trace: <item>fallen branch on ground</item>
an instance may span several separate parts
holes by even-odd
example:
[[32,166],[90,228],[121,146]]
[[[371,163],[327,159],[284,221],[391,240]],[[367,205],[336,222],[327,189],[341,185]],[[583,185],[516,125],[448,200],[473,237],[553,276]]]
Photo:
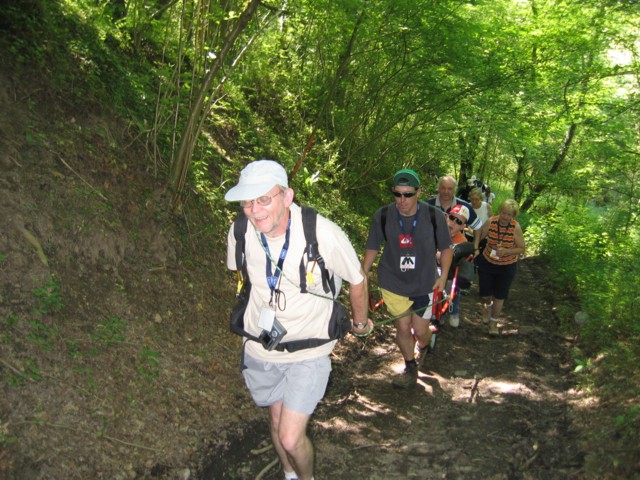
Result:
[[254,455],[258,455],[270,450],[273,448],[273,445],[271,444],[267,446],[262,448],[251,450],[250,453]]
[[474,399],[474,397],[477,397],[478,393],[478,385],[479,383],[482,379],[483,378],[477,375],[474,375],[474,383],[471,388],[470,397],[469,395],[468,403],[473,403]]
[[279,461],[280,460],[276,457],[273,461],[263,468],[255,478],[255,480],[261,480],[268,471],[276,465]]

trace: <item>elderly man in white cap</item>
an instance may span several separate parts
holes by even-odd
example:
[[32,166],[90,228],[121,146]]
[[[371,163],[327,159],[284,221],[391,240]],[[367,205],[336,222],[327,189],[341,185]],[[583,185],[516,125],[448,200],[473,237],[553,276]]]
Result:
[[[322,270],[350,283],[349,293],[352,312],[354,333],[364,334],[373,326],[367,316],[367,294],[366,283],[358,257],[348,238],[336,224],[317,214],[316,221],[317,246],[320,256],[317,261],[303,254],[307,245],[301,207],[293,203],[295,193],[289,186],[286,172],[280,164],[271,160],[260,160],[249,163],[242,171],[238,183],[226,193],[225,200],[239,202],[248,221],[244,238],[244,265],[237,265],[236,237],[233,225],[228,234],[227,266],[233,270],[245,270],[251,287],[243,319],[248,338],[244,341],[242,353],[242,373],[253,400],[259,407],[268,407],[272,440],[281,462],[286,479],[313,480],[314,456],[313,447],[306,431],[309,419],[325,392],[331,369],[330,354],[336,342],[328,333],[330,321],[336,310],[334,294],[323,289]],[[302,348],[281,347],[297,343]],[[318,266],[323,259],[323,268]]]

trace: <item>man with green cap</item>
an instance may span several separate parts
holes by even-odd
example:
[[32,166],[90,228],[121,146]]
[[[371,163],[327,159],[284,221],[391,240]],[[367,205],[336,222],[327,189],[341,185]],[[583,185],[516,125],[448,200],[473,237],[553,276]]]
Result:
[[[432,295],[435,289],[444,290],[452,259],[451,240],[448,227],[443,214],[429,212],[433,207],[420,200],[420,176],[412,169],[402,169],[395,173],[391,192],[395,199],[394,203],[381,208],[374,214],[367,242],[363,265],[365,273],[369,273],[380,250],[382,254],[377,268],[378,282],[386,305],[391,315],[399,317],[395,320],[396,332],[396,341],[405,361],[404,372],[393,379],[393,386],[405,388],[417,383],[419,363],[423,362],[431,337],[430,324]],[[437,276],[436,251],[441,251],[439,276]],[[418,360],[415,354],[416,346],[418,351]]]

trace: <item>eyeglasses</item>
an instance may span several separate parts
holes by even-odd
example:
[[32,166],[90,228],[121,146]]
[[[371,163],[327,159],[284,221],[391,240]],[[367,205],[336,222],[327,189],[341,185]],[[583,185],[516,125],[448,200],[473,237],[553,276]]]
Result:
[[465,222],[461,220],[454,216],[454,215],[451,214],[448,216],[449,220],[456,222],[459,225],[463,225]]
[[406,198],[411,198],[416,195],[417,192],[404,192],[392,191],[393,195],[397,198],[403,197]]
[[271,196],[265,195],[253,200],[243,200],[239,202],[241,207],[245,209],[253,207],[254,202],[261,206],[265,207],[270,205],[272,203],[272,199],[276,196],[280,194],[285,193],[281,190],[275,194]]

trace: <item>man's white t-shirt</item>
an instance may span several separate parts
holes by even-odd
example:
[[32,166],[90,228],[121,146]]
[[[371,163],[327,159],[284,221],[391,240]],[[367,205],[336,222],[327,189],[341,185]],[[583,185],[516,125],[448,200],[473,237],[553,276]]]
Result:
[[[331,292],[325,293],[322,286],[321,270],[319,265],[305,265],[308,273],[307,289],[310,293],[300,293],[300,264],[306,244],[303,230],[301,208],[293,203],[290,208],[291,221],[289,245],[280,276],[279,288],[284,294],[286,305],[284,310],[276,310],[276,317],[288,331],[281,342],[313,338],[328,338],[328,326],[333,306]],[[318,214],[316,229],[318,248],[326,266],[335,277],[337,292],[343,279],[352,284],[359,284],[364,280],[359,259],[346,234],[334,223]],[[256,336],[263,330],[257,325],[261,309],[269,303],[271,292],[267,282],[266,269],[267,257],[258,233],[251,223],[247,222],[245,250],[247,269],[251,283],[251,293],[244,319],[246,331]],[[293,353],[266,350],[259,342],[246,341],[246,352],[254,358],[274,362],[296,362],[330,354],[335,344],[335,340],[316,348],[304,349]],[[275,273],[275,265],[285,241],[285,234],[276,238],[266,237],[272,259],[271,263],[272,273]],[[228,234],[227,267],[232,270],[237,270],[235,255],[235,240],[232,226]]]

